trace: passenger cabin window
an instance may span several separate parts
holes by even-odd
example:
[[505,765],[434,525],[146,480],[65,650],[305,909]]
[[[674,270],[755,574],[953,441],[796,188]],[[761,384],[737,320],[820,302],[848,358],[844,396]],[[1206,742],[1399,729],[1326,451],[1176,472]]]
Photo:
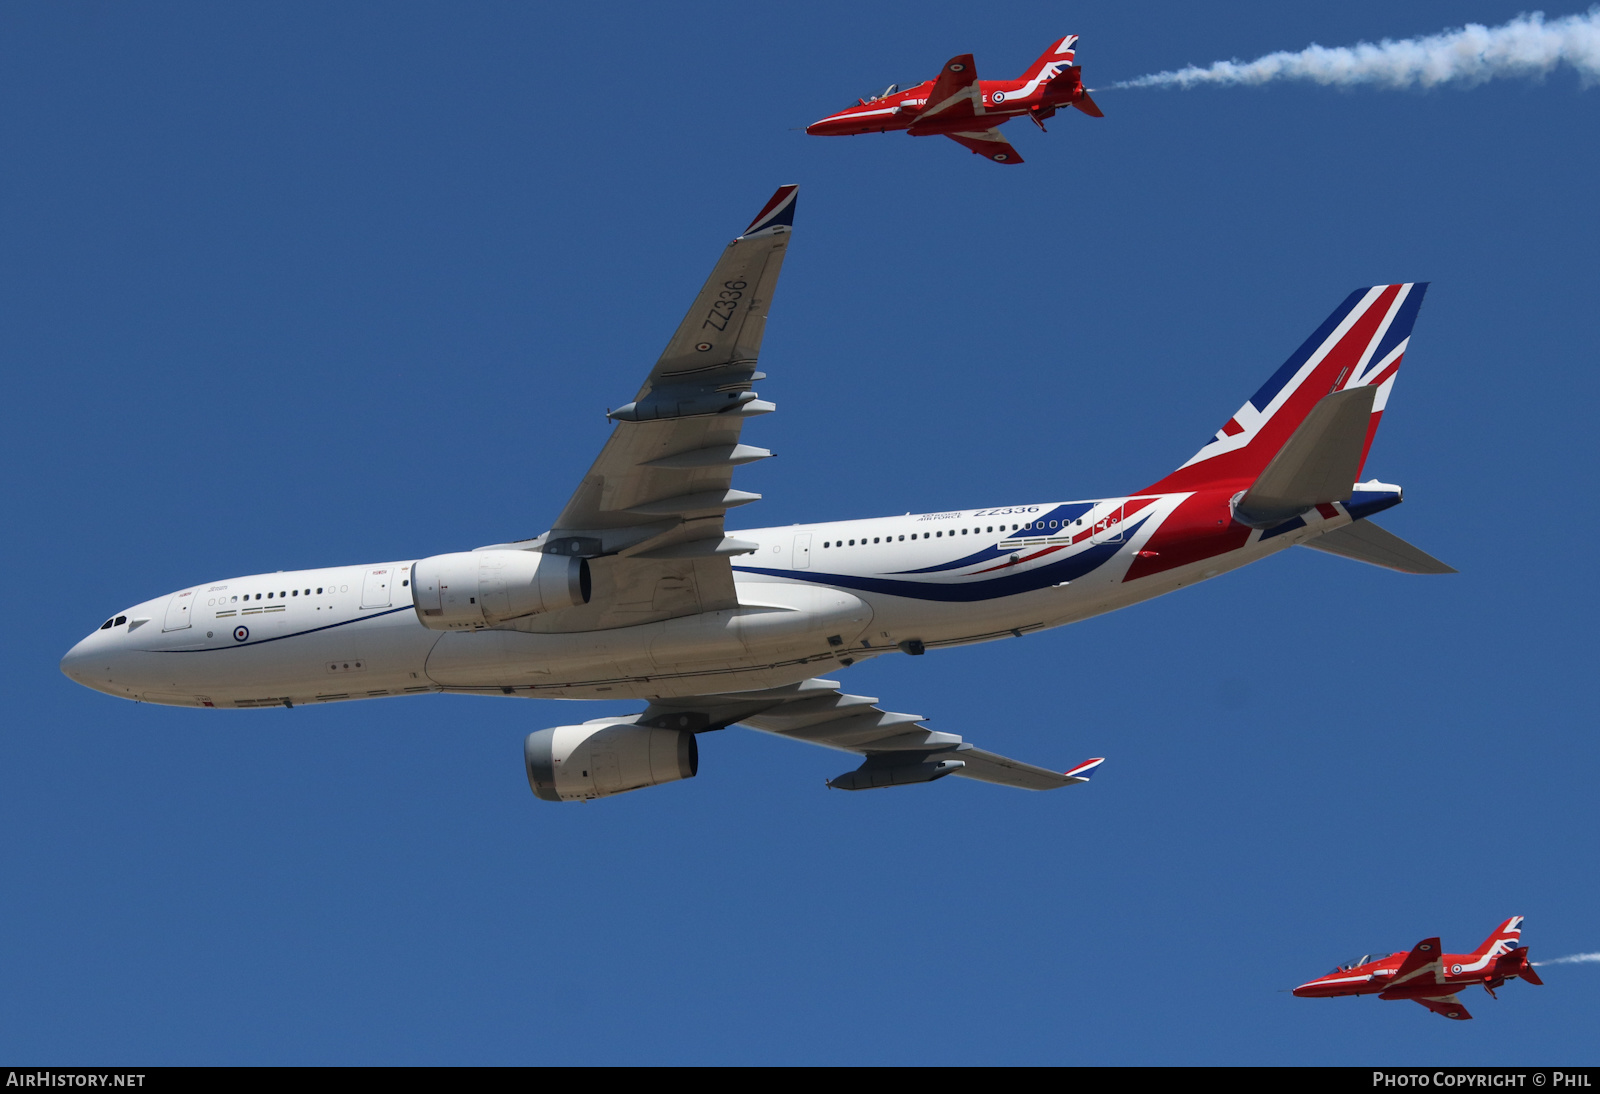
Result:
[[318,595],[320,595],[324,592],[322,587],[318,587],[316,591]]

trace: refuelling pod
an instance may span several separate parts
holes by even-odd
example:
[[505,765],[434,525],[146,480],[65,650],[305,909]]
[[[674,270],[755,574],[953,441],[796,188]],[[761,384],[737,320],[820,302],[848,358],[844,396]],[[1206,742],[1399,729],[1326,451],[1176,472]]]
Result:
[[439,630],[477,629],[530,615],[577,606],[589,602],[592,589],[587,559],[569,556],[547,555],[537,551],[489,550],[432,556],[415,563],[412,569],[413,602],[419,618],[426,627]]
[[698,750],[694,732],[650,728],[616,722],[557,727],[532,733],[525,739],[525,766],[529,784],[536,796],[547,801],[587,800],[694,777],[698,768]]

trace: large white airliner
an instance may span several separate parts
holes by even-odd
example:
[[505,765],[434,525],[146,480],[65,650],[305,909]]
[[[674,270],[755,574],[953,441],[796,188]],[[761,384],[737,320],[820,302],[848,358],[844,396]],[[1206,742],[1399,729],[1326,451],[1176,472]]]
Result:
[[1357,480],[1397,372],[1426,286],[1388,284],[1354,291],[1189,462],[1151,486],[1124,497],[1000,506],[727,532],[725,512],[760,496],[731,488],[733,469],[771,454],[740,441],[745,421],[776,409],[752,391],[767,313],[792,230],[797,188],[783,186],[727,249],[634,400],[611,413],[615,429],[550,530],[539,537],[435,557],[230,578],[182,589],[117,612],[66,654],[61,670],[78,683],[126,699],[179,706],[258,708],[437,692],[649,701],[642,713],[532,732],[524,743],[527,778],[540,799],[588,800],[694,776],[699,762],[695,734],[737,724],[865,756],[864,763],[829,783],[850,790],[932,781],[950,775],[1040,790],[1084,782],[1096,759],[1063,773],[1002,757],[817,677],[862,659],[1009,638],[1074,622],[1197,583],[1297,544],[1410,573],[1453,571],[1365,518],[1402,500],[1400,487]]

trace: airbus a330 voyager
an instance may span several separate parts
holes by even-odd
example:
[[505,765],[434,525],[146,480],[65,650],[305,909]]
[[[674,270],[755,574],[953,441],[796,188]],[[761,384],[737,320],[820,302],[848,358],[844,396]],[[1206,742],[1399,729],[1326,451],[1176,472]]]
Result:
[[818,677],[820,673],[897,651],[912,655],[1059,627],[1204,581],[1297,544],[1411,573],[1451,570],[1367,519],[1402,500],[1399,486],[1357,480],[1408,342],[1425,286],[1386,284],[1354,291],[1185,465],[1125,497],[1016,504],[728,532],[726,512],[760,497],[731,487],[735,468],[771,454],[741,440],[745,422],[776,409],[753,390],[768,310],[792,233],[797,188],[783,186],[722,254],[698,298],[633,400],[612,411],[613,431],[549,531],[534,538],[430,557],[239,577],[197,584],[116,612],[65,655],[61,670],[82,685],[135,701],[206,708],[258,708],[437,692],[534,697],[648,700],[642,712],[531,732],[524,743],[527,780],[542,800],[586,800],[692,777],[698,769],[697,734],[738,724],[865,757],[829,785],[848,790],[928,782],[950,775],[1038,791],[1083,782],[1098,759],[1061,772],[1003,757]]

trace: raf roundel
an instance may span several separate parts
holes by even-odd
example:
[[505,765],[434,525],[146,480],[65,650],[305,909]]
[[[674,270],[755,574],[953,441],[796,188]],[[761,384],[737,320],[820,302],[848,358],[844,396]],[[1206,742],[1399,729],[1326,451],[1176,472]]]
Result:
[[241,625],[235,628],[233,632],[233,636],[236,641],[243,642],[247,640],[250,633],[248,627]]
[[701,342],[695,346],[697,351],[704,352],[711,350],[713,348],[712,343],[706,342]]
[[992,98],[993,103],[998,104],[1003,103],[1007,97],[1004,91],[997,91],[993,93]]

